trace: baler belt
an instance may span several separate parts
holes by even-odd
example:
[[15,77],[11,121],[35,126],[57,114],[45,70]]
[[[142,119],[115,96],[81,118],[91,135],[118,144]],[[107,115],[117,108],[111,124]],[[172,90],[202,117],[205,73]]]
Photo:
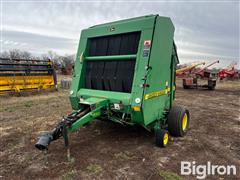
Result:
[[105,61],[87,61],[86,74],[86,88],[91,89],[122,92],[131,92],[133,78],[135,65],[135,60],[114,60],[112,61],[109,60]]
[[[86,88],[91,89],[104,90],[108,91],[127,92],[131,92],[133,78],[135,65],[135,58],[131,59],[127,59],[121,60],[117,59],[107,60],[102,60],[92,61],[88,60],[86,64],[86,75],[85,82]],[[107,36],[97,37],[89,39],[89,49],[88,56],[91,57],[107,56],[122,55],[136,55],[137,53],[140,37],[141,32],[130,32],[132,33],[127,33]]]
[[140,37],[140,32],[133,32],[131,33],[127,33],[115,35],[98,37],[94,38],[90,38],[89,49],[89,56],[100,56],[119,55],[124,55],[135,54],[137,53]]

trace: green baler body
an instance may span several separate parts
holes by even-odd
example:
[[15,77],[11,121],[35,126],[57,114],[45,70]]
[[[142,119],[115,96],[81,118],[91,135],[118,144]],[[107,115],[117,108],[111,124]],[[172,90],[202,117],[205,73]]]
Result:
[[[161,17],[157,15],[150,15],[142,17],[113,22],[95,26],[82,30],[77,54],[70,93],[70,99],[71,105],[74,110],[80,109],[83,104],[88,104],[89,100],[94,101],[94,99],[103,99],[106,104],[105,110],[110,111],[112,116],[123,114],[127,115],[129,123],[139,124],[148,127],[154,125],[157,120],[162,120],[166,119],[166,115],[173,103],[175,90],[175,69],[178,59],[176,49],[173,38],[174,36],[174,27],[170,19],[166,17]],[[129,46],[122,40],[132,33],[138,33],[140,39],[134,38],[137,42],[137,49],[135,54],[131,54],[132,50],[125,54],[116,52],[103,55],[101,53],[91,52],[93,48],[98,51],[99,47],[92,45],[94,38],[104,38],[100,41],[105,41],[105,45],[111,50],[111,45],[110,40],[105,39],[115,37],[112,41],[116,44],[118,38],[119,47]],[[101,75],[104,71],[108,72],[113,72],[110,84],[112,83],[119,84],[123,83],[122,88],[123,90],[126,83],[131,84],[131,90],[127,92],[127,90],[118,91],[116,90],[107,90],[102,87],[102,84],[106,83],[106,77],[109,78],[109,73],[108,76]],[[132,72],[133,76],[130,79],[119,72],[122,76],[119,81],[117,76],[118,66],[123,65],[126,61],[126,68],[133,64]],[[89,74],[89,66],[94,67],[86,64],[89,63],[93,64],[101,61],[100,72],[98,68],[92,69],[92,78]],[[89,77],[101,84],[102,89],[91,86],[95,88],[89,88]],[[114,65],[115,70],[107,70],[107,62],[109,64],[117,62],[116,66]],[[92,103],[97,106],[98,100]],[[99,71],[95,76],[94,71]],[[129,73],[127,68],[126,73]],[[118,106],[113,105],[118,104]]]

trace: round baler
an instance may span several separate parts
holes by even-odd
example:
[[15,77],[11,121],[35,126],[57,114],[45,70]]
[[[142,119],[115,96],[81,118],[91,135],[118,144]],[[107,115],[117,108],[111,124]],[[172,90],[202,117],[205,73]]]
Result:
[[141,17],[124,20],[98,25],[82,30],[74,68],[70,92],[70,100],[73,112],[62,119],[62,121],[51,131],[42,135],[36,145],[38,149],[43,150],[48,149],[49,143],[54,140],[63,137],[65,141],[65,145],[68,146],[68,133],[72,132],[84,125],[95,119],[105,119],[119,123],[129,125],[137,124],[155,132],[157,146],[164,147],[169,143],[169,134],[172,136],[184,136],[188,130],[190,118],[189,111],[183,107],[173,105],[175,97],[176,83],[175,85],[176,65],[179,63],[176,46],[174,42],[174,27],[172,22],[169,18],[156,15],[150,15]]

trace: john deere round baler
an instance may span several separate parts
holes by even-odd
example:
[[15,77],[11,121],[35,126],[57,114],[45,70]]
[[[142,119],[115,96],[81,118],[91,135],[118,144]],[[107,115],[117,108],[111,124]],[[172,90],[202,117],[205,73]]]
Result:
[[155,132],[157,146],[164,147],[168,144],[169,138],[169,134],[173,136],[184,136],[188,129],[190,117],[188,110],[180,106],[173,106],[175,95],[175,77],[176,65],[179,61],[178,59],[176,46],[174,42],[174,27],[172,22],[169,18],[156,15],[150,15],[141,17],[124,20],[93,26],[87,29],[82,30],[77,54],[75,63],[70,92],[70,100],[73,112],[62,119],[62,120],[53,130],[42,135],[36,145],[37,149],[44,150],[48,149],[50,142],[63,136],[66,146],[68,146],[68,134],[95,119],[104,119],[118,123],[131,125],[138,124],[146,128]]

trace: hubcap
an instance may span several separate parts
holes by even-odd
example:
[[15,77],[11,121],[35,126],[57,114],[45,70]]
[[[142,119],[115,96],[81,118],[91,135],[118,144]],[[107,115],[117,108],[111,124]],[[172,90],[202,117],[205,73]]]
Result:
[[164,135],[164,139],[163,142],[165,146],[168,142],[168,138],[169,139],[168,133],[165,133]]
[[188,119],[187,114],[185,113],[182,120],[182,130],[185,131],[187,127],[187,123]]

